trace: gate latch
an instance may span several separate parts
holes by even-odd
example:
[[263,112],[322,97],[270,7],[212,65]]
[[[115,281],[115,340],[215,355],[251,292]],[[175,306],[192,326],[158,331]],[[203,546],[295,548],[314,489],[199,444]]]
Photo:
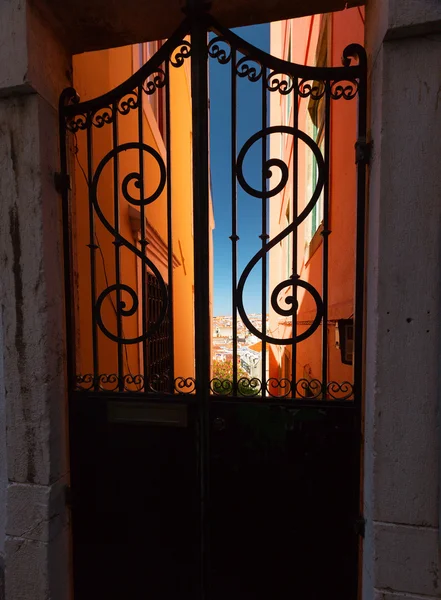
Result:
[[372,142],[367,142],[365,137],[359,138],[355,144],[355,162],[358,166],[358,164],[368,165],[370,163],[372,148]]

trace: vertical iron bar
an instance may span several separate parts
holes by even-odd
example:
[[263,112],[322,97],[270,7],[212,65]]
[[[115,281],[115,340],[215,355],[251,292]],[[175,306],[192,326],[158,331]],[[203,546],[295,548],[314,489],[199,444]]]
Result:
[[170,107],[170,72],[169,63],[167,60],[165,64],[166,82],[165,86],[166,100],[166,105],[165,109],[166,123],[165,129],[166,141],[167,184],[167,225],[168,247],[168,315],[170,370],[170,375],[169,390],[172,394],[174,388],[173,384],[174,376],[174,327],[173,304],[173,229],[172,212],[173,206],[172,202],[171,155],[171,130]]
[[[292,92],[293,96],[292,109],[294,113],[293,120],[294,136],[293,159],[293,167],[291,171],[293,174],[293,191],[292,214],[292,222],[297,221],[298,209],[298,137],[297,133],[298,129],[298,114],[299,110],[298,99],[297,80],[295,80]],[[297,344],[296,340],[297,332],[297,295],[298,289],[296,285],[293,285],[293,297],[292,334],[293,340],[291,362],[291,396],[294,397],[295,393],[297,378],[296,374],[297,354]],[[297,280],[299,276],[297,263],[298,259],[297,255],[298,237],[298,227],[296,226],[293,231],[292,246],[292,276],[293,284],[296,284]]]
[[[144,391],[147,392],[149,388],[149,379],[151,375],[149,371],[149,354],[150,348],[149,343],[145,336],[149,328],[149,321],[150,317],[147,304],[148,300],[147,274],[145,261],[143,260],[141,266],[141,293],[142,333],[142,374],[144,378]],[[144,102],[142,85],[139,85],[137,90],[138,96],[138,128],[139,150],[139,168],[140,182],[139,180],[140,199],[143,200],[145,196],[144,189],[144,171],[143,132],[144,119],[143,102]],[[145,203],[141,202],[140,207],[140,244],[143,257],[146,257],[147,251]]]
[[[365,160],[357,163],[357,193],[356,216],[356,245],[355,292],[354,323],[354,394],[356,429],[353,446],[354,458],[359,469],[355,474],[358,479],[356,487],[358,494],[356,500],[357,504],[353,509],[358,511],[357,517],[363,514],[363,479],[359,477],[363,470],[364,455],[361,442],[362,430],[363,384],[364,344],[364,305],[365,283],[365,235],[366,203],[366,172],[367,164]],[[357,133],[359,142],[366,143],[367,127],[367,60],[365,52],[363,48],[358,56],[360,71],[358,97],[358,129]],[[362,551],[361,543],[358,544],[357,562]]]
[[233,396],[238,395],[238,359],[237,336],[237,300],[236,296],[237,280],[237,243],[238,239],[237,232],[237,182],[236,163],[237,141],[236,123],[237,115],[236,102],[237,104],[237,93],[236,64],[237,54],[235,49],[232,50],[231,65],[231,161],[232,175],[231,186],[232,208],[232,233],[231,237],[232,245],[232,306],[233,328]]
[[[75,293],[73,259],[74,246],[73,241],[73,221],[69,179],[67,151],[68,153],[68,137],[66,131],[66,122],[64,114],[65,102],[77,97],[74,88],[66,89],[61,95],[59,105],[60,164],[62,188],[61,190],[63,231],[65,314],[66,356],[67,378],[68,424],[68,441],[69,461],[72,466],[72,457],[75,451],[75,421],[74,392],[76,385],[76,357],[77,353],[75,317],[78,298]],[[74,490],[72,499],[75,503],[76,483],[74,469],[71,469],[71,476],[70,480]],[[77,566],[77,553],[72,552],[73,571],[76,572]],[[94,313],[92,308],[92,324],[94,317]],[[95,384],[95,370],[93,374]],[[87,184],[89,190],[89,178]]]
[[[267,348],[266,335],[267,331],[266,323],[267,301],[267,254],[265,252],[262,258],[262,291],[261,289],[262,311],[262,370],[261,374],[262,384],[262,397],[266,397],[266,354]],[[267,138],[265,134],[262,137],[262,155],[261,159],[262,179],[261,178],[262,186],[262,233],[261,237],[262,241],[262,247],[264,250],[268,240],[267,223],[267,199],[266,195],[267,181],[267,170],[266,166],[267,158]],[[265,131],[267,124],[267,100],[266,77],[266,67],[262,64],[262,131]]]
[[209,489],[209,399],[210,364],[210,318],[209,299],[207,293],[209,289],[209,173],[208,157],[209,153],[208,122],[208,73],[207,30],[198,10],[198,4],[195,0],[192,7],[195,11],[192,16],[191,41],[192,46],[191,57],[192,120],[193,126],[193,209],[194,241],[194,283],[196,390],[200,419],[200,441],[199,452],[201,515],[201,599],[205,600],[207,596],[209,565],[208,497]]
[[327,394],[328,374],[328,297],[329,267],[329,248],[328,244],[329,240],[329,185],[330,163],[330,82],[325,82],[325,97],[324,146],[325,177],[323,195],[323,232],[322,230],[323,241],[322,289],[323,309],[322,332],[322,398],[326,399]]
[[[120,309],[122,300],[120,287],[121,283],[120,246],[119,241],[115,235],[114,243],[115,251],[115,272],[116,294],[116,308],[117,330],[118,341],[117,344],[117,367],[119,387],[120,391],[124,391],[124,380],[123,345],[121,341],[123,336],[122,317]],[[118,154],[115,154],[113,162],[113,179],[114,213],[114,231],[119,235],[120,220],[119,193],[119,167]],[[114,118],[112,124],[112,139],[113,151],[118,147],[118,108],[115,102],[113,108]]]
[[62,94],[60,98],[59,109],[60,162],[61,181],[64,182],[61,191],[62,208],[64,268],[65,318],[67,377],[68,393],[71,393],[75,387],[76,366],[75,329],[75,323],[74,319],[75,311],[75,298],[71,265],[73,249],[72,244],[72,230],[69,189],[68,180],[67,147],[66,124],[63,110],[66,99],[66,95]]
[[93,366],[94,388],[97,392],[99,389],[99,362],[98,339],[98,328],[96,316],[96,253],[97,247],[95,230],[94,211],[92,200],[91,187],[91,183],[93,176],[93,145],[92,126],[90,123],[87,132],[87,178],[88,190],[89,212],[89,239],[91,283],[91,305],[92,327],[92,346]]
[[[354,398],[359,410],[361,406],[363,379],[363,359],[364,343],[363,339],[364,327],[364,294],[365,272],[365,233],[366,199],[366,162],[358,161],[357,169],[356,244],[356,267],[354,323]],[[367,89],[366,56],[360,57],[360,72],[358,98],[358,140],[366,143],[367,127]]]

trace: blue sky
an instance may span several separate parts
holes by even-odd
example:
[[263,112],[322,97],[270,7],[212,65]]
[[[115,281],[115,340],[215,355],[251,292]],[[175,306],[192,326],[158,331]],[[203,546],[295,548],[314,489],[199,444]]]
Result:
[[[232,315],[231,292],[232,288],[231,273],[231,212],[231,106],[230,65],[220,65],[215,59],[210,59],[210,132],[212,191],[215,221],[214,242],[214,315]],[[262,203],[260,199],[248,196],[238,185],[238,268],[238,277],[247,263],[260,248]],[[262,128],[261,93],[261,82],[253,83],[237,78],[237,152],[251,135]],[[245,289],[245,308],[248,313],[261,312],[261,268],[258,264],[250,276]],[[257,142],[249,152],[244,164],[244,174],[250,184],[261,190],[261,145]],[[236,34],[269,53],[270,27],[266,24],[235,29]]]

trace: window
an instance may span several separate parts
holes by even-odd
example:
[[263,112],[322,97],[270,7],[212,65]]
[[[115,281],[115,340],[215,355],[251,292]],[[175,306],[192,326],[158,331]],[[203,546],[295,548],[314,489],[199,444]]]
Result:
[[[148,377],[152,382],[153,387],[158,391],[168,391],[168,386],[170,381],[173,376],[172,371],[172,363],[170,351],[170,326],[169,313],[168,309],[166,315],[157,332],[152,335],[148,341]],[[152,273],[147,273],[147,298],[148,328],[152,327],[159,317],[162,309],[163,300],[160,287],[157,279]]]
[[[311,120],[312,126],[311,136],[319,148],[324,157],[324,98],[317,100],[312,100],[312,106],[309,107],[309,112]],[[311,213],[311,225],[310,238],[312,239],[322,222],[323,218],[323,190]],[[311,195],[313,194],[318,182],[318,167],[315,155],[311,154],[312,163],[311,176]]]
[[336,322],[336,347],[340,349],[341,355],[341,360],[343,364],[349,365],[353,365],[354,336],[354,322],[352,318],[348,319],[341,319]]
[[[310,98],[308,106],[307,117],[307,133],[315,142],[324,157],[325,135],[325,97],[318,99]],[[318,237],[321,231],[323,216],[324,193],[323,190],[311,212],[307,224],[306,222],[305,240],[308,245],[308,249],[309,259],[321,243],[321,236]],[[325,17],[323,21],[322,29],[317,47],[316,60],[315,62],[316,66],[327,66],[328,60],[328,19]],[[315,156],[312,152],[308,152],[308,157],[306,162],[307,168],[307,191],[306,202],[311,198],[317,185],[318,179],[318,165]],[[323,89],[323,82],[316,81],[312,84],[318,89]]]

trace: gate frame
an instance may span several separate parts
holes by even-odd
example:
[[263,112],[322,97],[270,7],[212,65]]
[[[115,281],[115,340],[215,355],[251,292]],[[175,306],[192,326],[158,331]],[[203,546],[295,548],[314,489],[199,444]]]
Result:
[[[208,58],[207,34],[211,31],[242,42],[243,47],[252,49],[254,57],[265,57],[265,65],[268,69],[268,58],[273,58],[276,63],[290,64],[270,56],[252,46],[218,24],[208,13],[209,4],[201,6],[195,1],[184,12],[188,15],[174,35],[189,33],[191,37],[191,76],[193,143],[193,201],[194,253],[194,289],[196,389],[195,397],[186,399],[196,401],[200,410],[199,455],[201,515],[201,563],[202,599],[208,586],[209,558],[208,522],[209,482],[210,405],[212,398],[210,394],[210,358],[205,349],[210,346],[210,312],[205,291],[209,288],[209,161]],[[354,411],[356,426],[359,431],[357,447],[353,449],[361,460],[361,440],[364,349],[364,311],[366,179],[366,168],[369,162],[370,147],[366,140],[367,94],[367,61],[364,49],[356,43],[345,48],[342,67],[304,67],[327,81],[330,74],[349,74],[358,80],[358,134],[355,146],[357,170],[356,251],[354,351],[354,399],[350,406]],[[64,251],[66,325],[69,402],[70,409],[76,392],[75,351],[74,345],[75,335],[71,260],[72,252],[72,232],[69,195],[70,183],[68,164],[68,145],[66,133],[66,114],[73,114],[84,105],[93,106],[94,100],[80,104],[74,88],[67,88],[61,95],[59,105],[59,123],[61,171],[57,178],[57,187],[62,196]],[[294,397],[290,400],[274,401],[264,397],[263,402],[282,406],[301,407],[349,407],[347,402],[327,399],[301,400]],[[115,95],[124,89],[131,91],[136,72],[128,81],[106,95]],[[159,396],[145,392],[139,400],[157,402]],[[359,518],[355,524],[361,537],[364,533],[363,519]],[[110,397],[109,391],[90,393],[90,397]],[[159,64],[169,57],[160,51],[154,61]],[[351,66],[352,57],[358,58],[358,66]],[[173,397],[159,399],[174,402],[178,399]],[[230,401],[241,401],[238,397]]]

